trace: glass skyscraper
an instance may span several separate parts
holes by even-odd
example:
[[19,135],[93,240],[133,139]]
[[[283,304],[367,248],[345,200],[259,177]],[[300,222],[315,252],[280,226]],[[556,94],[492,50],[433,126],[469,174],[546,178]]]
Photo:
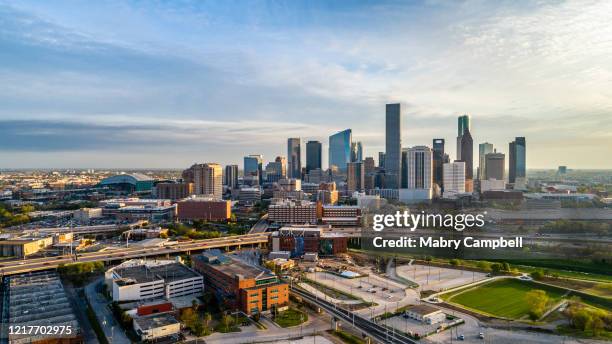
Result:
[[486,176],[486,155],[493,152],[493,145],[487,142],[484,143],[480,144],[479,145],[479,157],[478,176],[477,176],[479,180],[482,180],[487,179]]
[[263,182],[262,177],[263,163],[263,159],[262,155],[250,155],[244,157],[244,179],[247,184],[260,184]]
[[442,189],[443,179],[443,171],[444,157],[445,151],[444,153],[445,140],[440,138],[438,138],[433,140],[433,183],[438,184]]
[[509,143],[509,183],[515,183],[517,178],[526,178],[526,144],[525,137],[516,137],[514,141]]
[[337,133],[329,137],[329,154],[328,158],[329,162],[329,167],[331,170],[334,166],[342,172],[346,172],[347,165],[351,160],[351,152],[352,132],[350,128],[345,130]]
[[300,138],[288,138],[288,151],[287,155],[288,163],[288,177],[291,178],[301,179],[301,142]]
[[458,119],[458,136],[462,136],[465,132],[471,130],[470,121],[470,117],[466,114],[467,115],[459,116]]
[[308,141],[306,145],[306,174],[311,170],[316,169],[322,169],[322,146],[321,142],[317,141]]
[[385,172],[385,187],[391,189],[399,189],[401,186],[401,105],[397,103],[395,104],[386,104],[386,133]]

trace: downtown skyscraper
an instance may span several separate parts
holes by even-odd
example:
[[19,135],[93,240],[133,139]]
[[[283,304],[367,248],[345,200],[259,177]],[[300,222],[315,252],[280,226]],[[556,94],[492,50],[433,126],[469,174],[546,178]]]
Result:
[[332,170],[336,169],[342,172],[346,172],[347,168],[347,164],[351,161],[351,153],[352,133],[351,129],[347,129],[334,134],[329,137],[329,152],[328,156],[329,164],[329,168]]
[[445,154],[445,140],[441,138],[434,138],[432,143],[433,153],[433,183],[437,184],[441,189],[443,186],[443,163],[447,162],[448,158]]
[[302,170],[301,161],[301,138],[289,138],[287,146],[287,163],[288,177],[291,178],[301,179],[301,168]]
[[221,165],[214,163],[206,163],[204,164],[198,164],[193,166],[194,182],[194,193],[197,195],[204,195],[219,199],[222,199],[222,180],[223,178]]
[[308,173],[312,170],[317,169],[322,169],[322,146],[321,142],[317,141],[308,141],[306,145],[306,173]]
[[479,180],[483,180],[488,179],[485,177],[486,173],[486,155],[493,152],[493,144],[486,142],[484,143],[479,144],[479,161],[478,172],[477,176]]
[[464,161],[466,170],[465,173],[465,178],[466,182],[465,189],[466,192],[473,192],[473,141],[470,130],[470,118],[467,114],[462,116],[458,117],[458,126],[457,149],[457,161]]
[[518,178],[524,179],[526,176],[526,144],[525,137],[516,137],[515,140],[509,143],[509,183],[515,183]]
[[386,104],[386,119],[385,123],[386,127],[385,134],[385,178],[385,187],[389,189],[399,189],[401,186],[401,105],[398,103],[394,104]]

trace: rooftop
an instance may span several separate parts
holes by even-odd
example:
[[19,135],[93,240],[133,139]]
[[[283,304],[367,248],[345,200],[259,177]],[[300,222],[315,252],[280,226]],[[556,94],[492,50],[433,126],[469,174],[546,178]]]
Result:
[[[232,276],[240,275],[244,278],[264,279],[276,276],[263,268],[248,264],[238,259],[214,252],[210,253],[206,252],[202,255],[195,256],[195,259],[201,260],[202,262],[206,263],[211,267],[221,273]],[[224,258],[219,260],[211,259],[211,257]],[[207,257],[210,262],[207,262]]]
[[429,305],[423,304],[419,304],[421,305],[416,305],[408,309],[408,311],[419,314],[419,315],[424,316],[440,311],[441,310],[437,308]]
[[172,263],[158,266],[151,266],[141,265],[119,268],[114,271],[120,276],[123,281],[117,283],[121,284],[140,283],[145,283],[163,279],[166,282],[170,282],[197,277],[201,276],[184,265],[179,263]]
[[142,330],[147,330],[165,326],[174,324],[178,324],[179,322],[174,316],[168,313],[160,313],[162,314],[157,314],[149,316],[143,317],[135,317],[134,320]]

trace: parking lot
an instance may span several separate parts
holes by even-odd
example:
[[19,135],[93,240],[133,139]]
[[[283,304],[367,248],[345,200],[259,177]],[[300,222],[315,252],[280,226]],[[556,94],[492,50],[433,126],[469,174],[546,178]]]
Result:
[[485,273],[475,272],[457,269],[443,268],[432,266],[412,264],[413,265],[404,265],[396,267],[397,275],[401,277],[415,282],[419,284],[421,290],[425,290],[442,291],[485,279],[487,277]]

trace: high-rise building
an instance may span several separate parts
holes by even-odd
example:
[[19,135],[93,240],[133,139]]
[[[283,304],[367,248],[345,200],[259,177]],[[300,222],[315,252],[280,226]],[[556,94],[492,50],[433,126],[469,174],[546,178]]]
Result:
[[375,173],[376,171],[376,167],[375,162],[373,157],[366,157],[364,160],[364,169],[366,174]]
[[194,193],[197,195],[206,195],[215,198],[222,199],[222,170],[221,165],[214,163],[206,163],[204,164],[198,164],[194,166]]
[[288,163],[287,167],[288,173],[288,177],[301,179],[301,142],[300,138],[288,138],[288,148],[287,159]]
[[457,161],[450,163],[443,163],[443,186],[444,184],[443,198],[455,198],[459,194],[465,193],[465,162],[461,161]]
[[269,162],[266,166],[265,173],[266,177],[266,181],[271,183],[276,182],[286,177],[286,157],[277,156],[274,162]]
[[408,148],[402,148],[401,153],[401,188],[408,188],[408,170],[409,166],[408,159]]
[[433,198],[432,181],[433,177],[432,162],[432,149],[426,146],[416,146],[408,149],[407,153],[408,167],[407,171],[408,176],[407,181],[407,188],[403,188],[399,189],[399,201],[406,203],[411,203],[418,202],[429,201]]
[[347,187],[349,192],[360,191],[364,191],[365,178],[364,180],[365,173],[364,164],[361,162],[348,162],[347,181]]
[[386,187],[390,189],[397,189],[401,187],[401,105],[397,103],[395,104],[386,104],[386,133],[385,169],[386,173],[385,178]]
[[436,183],[441,189],[443,186],[443,167],[445,155],[444,147],[445,145],[445,139],[437,138],[433,140],[433,183]]
[[515,183],[517,178],[525,179],[526,175],[526,144],[525,137],[516,137],[514,141],[509,143],[509,183]]
[[231,189],[236,189],[238,186],[238,165],[226,165],[225,168],[223,178],[223,184],[227,186]]
[[263,183],[263,155],[250,155],[244,157],[244,183],[248,185],[258,185]]
[[502,153],[497,153],[496,151],[491,153],[486,154],[485,161],[485,172],[484,177],[480,180],[484,179],[489,180],[489,179],[504,180],[505,160],[505,155]]
[[466,114],[458,117],[458,136],[464,135],[465,131],[471,131],[471,126],[470,119],[469,115]]
[[306,145],[306,173],[308,173],[312,170],[317,169],[322,169],[322,146],[321,142],[317,141],[308,141]]
[[361,142],[355,142],[351,143],[351,161],[355,162],[362,161],[363,159],[363,147]]
[[384,168],[385,156],[385,152],[379,152],[378,155],[378,163],[379,161],[378,167],[383,168]]
[[461,158],[460,160],[465,162],[466,171],[465,175],[466,181],[466,192],[473,192],[473,142],[471,134],[467,128],[462,135],[457,139],[460,143],[460,153]]
[[486,155],[493,152],[493,145],[490,143],[487,142],[479,144],[479,159],[478,174],[477,176],[479,180],[488,179],[485,175],[486,167]]
[[351,160],[351,151],[352,133],[351,129],[347,129],[334,134],[329,137],[329,152],[328,156],[329,162],[329,168],[333,170],[337,170],[341,173],[346,171],[347,165]]

